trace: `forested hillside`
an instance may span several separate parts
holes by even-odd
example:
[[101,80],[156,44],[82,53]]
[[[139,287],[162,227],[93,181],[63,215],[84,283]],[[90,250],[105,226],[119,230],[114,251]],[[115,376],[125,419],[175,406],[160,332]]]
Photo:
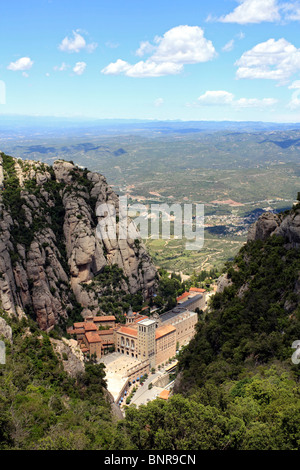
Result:
[[299,224],[300,210],[299,206],[284,214],[263,216],[252,230],[248,243],[242,248],[233,262],[227,264],[224,276],[227,281],[227,287],[213,297],[210,312],[198,323],[196,336],[182,352],[179,363],[179,371],[173,397],[166,403],[159,400],[137,410],[131,409],[127,412],[126,421],[120,424],[138,449],[214,449],[285,450],[298,449],[300,445],[300,390],[299,386],[300,366],[292,363],[292,343],[300,338],[300,273]]
[[88,362],[78,370],[70,345],[63,346],[64,341],[56,331],[43,332],[31,318],[13,316],[1,311],[2,337],[6,342],[7,362],[0,369],[0,449],[25,449],[180,450],[297,450],[300,445],[300,366],[292,362],[293,342],[300,339],[300,205],[282,214],[264,214],[251,229],[248,242],[240,251],[234,260],[226,265],[223,276],[223,289],[214,296],[207,314],[200,317],[195,338],[180,353],[177,379],[172,397],[167,401],[158,399],[137,409],[132,405],[127,408],[125,419],[117,420],[112,410],[109,395],[105,389],[105,368]]

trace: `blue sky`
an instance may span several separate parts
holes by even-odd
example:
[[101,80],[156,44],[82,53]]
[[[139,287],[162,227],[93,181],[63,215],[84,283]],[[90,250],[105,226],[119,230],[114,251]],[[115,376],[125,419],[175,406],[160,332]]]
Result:
[[2,46],[0,53],[0,114],[106,118],[208,120],[255,120],[285,122],[298,122],[300,114],[300,1],[282,0],[213,0],[209,2],[198,0],[122,0],[71,0],[11,0],[0,5],[0,33]]

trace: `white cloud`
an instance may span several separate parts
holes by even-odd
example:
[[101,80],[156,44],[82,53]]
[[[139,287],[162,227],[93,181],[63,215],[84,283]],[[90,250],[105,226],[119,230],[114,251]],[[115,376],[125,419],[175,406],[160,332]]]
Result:
[[217,54],[211,41],[205,38],[203,30],[197,26],[190,27],[188,25],[175,27],[166,32],[163,37],[155,37],[153,45],[147,41],[141,43],[139,48],[136,52],[137,56],[153,53],[147,60],[139,62],[133,65],[120,59],[102,69],[102,73],[115,75],[122,74],[132,77],[155,77],[178,74],[183,71],[183,65],[205,62],[214,58]]
[[114,49],[119,47],[119,44],[115,42],[109,41],[108,40],[105,44],[105,46],[109,48]]
[[153,52],[155,50],[155,46],[153,45],[148,41],[144,41],[140,43],[140,47],[139,48],[136,52],[136,55],[140,57],[144,56],[145,54],[149,54]]
[[33,62],[29,57],[23,57],[14,62],[11,62],[7,67],[8,70],[15,71],[23,71],[31,69]]
[[293,82],[288,88],[291,89],[300,89],[300,80],[297,80]]
[[158,77],[168,75],[173,75],[178,74],[183,71],[183,67],[181,64],[177,64],[170,62],[164,62],[158,64],[150,60],[145,61],[141,61],[133,65],[127,70],[125,74],[130,77],[142,78],[143,77]]
[[56,71],[66,71],[70,66],[64,62],[61,62],[63,63],[59,66],[54,66],[54,68],[52,68]]
[[243,108],[262,108],[270,107],[274,106],[277,102],[277,100],[273,98],[265,98],[261,99],[253,98],[245,98],[235,99],[234,94],[223,90],[217,90],[213,91],[207,91],[197,99],[197,105],[208,106],[230,106],[238,109]]
[[299,99],[300,90],[297,90],[297,91],[293,93],[290,101],[287,106],[289,108],[293,110],[300,108],[300,97]]
[[81,51],[81,50],[85,50],[88,52],[93,52],[97,46],[97,43],[93,43],[87,44],[86,41],[82,35],[77,31],[73,31],[73,37],[65,37],[62,41],[60,45],[58,46],[61,51],[71,53],[75,52],[77,53]]
[[102,70],[101,72],[104,74],[109,75],[118,75],[126,72],[131,66],[127,62],[120,59],[118,59],[115,63],[111,63],[103,69]]
[[129,77],[139,78],[154,77],[159,77],[161,76],[179,74],[183,70],[183,66],[179,64],[175,64],[170,62],[162,63],[158,64],[150,60],[145,61],[141,61],[133,65],[132,65],[125,61],[118,59],[115,63],[111,63],[101,71],[103,74],[110,75],[116,75],[123,74]]
[[235,0],[240,4],[230,13],[219,18],[209,14],[206,20],[208,22],[213,22],[217,21],[225,23],[234,23],[243,24],[267,22],[277,22],[283,19],[285,21],[300,21],[300,0],[284,3],[277,0]]
[[293,92],[292,95],[291,99],[287,106],[289,108],[293,110],[299,108],[300,106],[300,96],[299,98],[300,92],[300,80],[296,80],[287,88],[295,90],[297,90]]
[[300,4],[299,2],[296,2],[292,3],[287,3],[282,6],[282,9],[285,14],[285,20],[294,21],[300,21]]
[[300,97],[299,99],[300,90],[297,90],[297,91],[293,93],[290,101],[287,106],[289,108],[294,110],[300,108]]
[[[234,47],[235,43],[235,39],[231,39],[223,46],[222,51],[226,52],[230,52]],[[234,36],[239,40],[241,40],[245,38],[245,34],[243,32],[240,32]]]
[[226,43],[223,47],[222,50],[226,52],[228,52],[232,50],[234,46],[234,39],[232,39]]
[[74,67],[73,70],[73,72],[77,75],[82,75],[84,72],[86,68],[86,65],[88,65],[84,62],[77,62]]
[[241,98],[233,102],[235,107],[242,108],[262,108],[271,107],[277,104],[278,100],[273,98],[269,98],[257,99],[256,98],[250,99],[245,98]]
[[155,107],[159,107],[163,105],[164,101],[164,99],[162,98],[157,98],[154,102]]
[[181,64],[192,64],[209,61],[216,56],[216,52],[212,42],[204,37],[204,32],[201,27],[196,26],[180,25],[182,26],[175,27],[166,32],[163,37],[156,37],[155,41],[158,45],[156,50],[151,59],[156,62],[171,62]]
[[232,93],[226,91],[220,90],[216,90],[218,91],[207,91],[202,95],[198,98],[198,103],[199,103],[203,105],[223,105],[230,104],[233,102],[234,96]]
[[[219,18],[218,21],[226,23],[233,23],[244,24],[251,23],[272,22],[280,20],[279,7],[276,0],[240,0],[240,5],[235,8],[232,12],[226,15]],[[211,20],[210,16],[207,20]]]
[[255,79],[256,78],[277,80],[280,82],[285,82],[289,77],[300,69],[300,50],[283,38],[278,40],[270,39],[263,43],[258,44],[250,50],[245,52],[235,64],[239,67],[235,76],[240,79],[243,78]]
[[87,44],[86,49],[88,53],[92,53],[98,46],[98,44],[94,42],[94,43]]

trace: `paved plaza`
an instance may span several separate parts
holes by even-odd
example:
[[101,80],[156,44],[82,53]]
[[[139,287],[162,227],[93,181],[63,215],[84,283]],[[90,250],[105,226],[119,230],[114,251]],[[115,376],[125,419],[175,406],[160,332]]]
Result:
[[101,358],[101,362],[105,364],[106,368],[105,370],[107,383],[107,388],[109,392],[113,395],[115,401],[118,397],[120,391],[125,384],[127,380],[127,370],[132,367],[133,367],[140,363],[137,359],[128,357],[116,352],[108,355]]
[[[127,375],[127,370],[139,364],[138,360],[117,352],[102,357],[101,362],[105,364],[106,368],[105,370],[108,390],[116,401],[121,390],[125,384],[128,378]],[[158,397],[160,394],[166,387],[153,386],[152,388],[148,389],[149,384],[159,377],[164,375],[165,371],[162,369],[157,371],[153,374],[151,373],[142,385],[137,382],[131,385],[129,392],[129,394],[134,387],[138,388],[130,401],[137,406],[144,404]]]

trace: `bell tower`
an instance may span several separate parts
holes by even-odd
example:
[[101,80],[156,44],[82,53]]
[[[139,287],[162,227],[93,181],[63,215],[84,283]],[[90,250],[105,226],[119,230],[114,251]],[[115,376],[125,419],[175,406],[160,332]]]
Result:
[[138,343],[139,359],[142,361],[149,360],[150,364],[150,369],[155,366],[155,343],[156,321],[148,319],[144,319],[138,323]]

